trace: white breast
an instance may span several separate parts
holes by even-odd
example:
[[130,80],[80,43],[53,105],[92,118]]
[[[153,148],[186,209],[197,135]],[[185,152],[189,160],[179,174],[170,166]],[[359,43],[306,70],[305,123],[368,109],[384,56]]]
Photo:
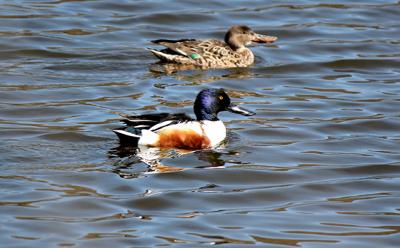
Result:
[[225,126],[222,121],[218,120],[220,121],[203,121],[203,129],[204,133],[209,139],[211,144],[209,144],[213,147],[221,143],[226,137],[226,130]]

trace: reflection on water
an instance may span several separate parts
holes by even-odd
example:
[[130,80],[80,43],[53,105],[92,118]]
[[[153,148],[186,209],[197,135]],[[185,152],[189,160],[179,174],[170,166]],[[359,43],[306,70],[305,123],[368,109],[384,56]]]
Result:
[[[145,172],[150,173],[155,173],[178,172],[184,170],[185,168],[170,166],[163,164],[162,160],[166,158],[173,159],[177,159],[182,156],[193,154],[198,160],[206,162],[206,166],[196,166],[193,168],[200,168],[221,167],[225,165],[225,161],[220,158],[226,146],[222,144],[216,148],[204,150],[193,150],[173,149],[149,147],[133,147],[125,145],[121,145],[110,150],[109,155],[110,158],[116,157],[121,158],[114,164],[115,168],[112,170],[123,178],[129,178],[136,177]],[[147,167],[144,171],[140,171],[140,166],[136,165],[142,163],[144,163]],[[132,172],[132,170],[139,170],[139,171]],[[193,165],[187,165],[191,167]],[[129,168],[130,172],[127,171]]]
[[[8,247],[101,247],[208,246],[212,245],[276,247],[398,247],[400,225],[400,153],[399,78],[400,72],[398,19],[400,8],[399,1],[366,1],[355,3],[337,0],[329,3],[313,1],[175,1],[165,5],[155,1],[103,1],[0,1],[0,210],[0,243]],[[225,88],[236,102],[244,104],[258,115],[248,118],[220,113],[228,129],[228,139],[224,145],[214,149],[193,151],[167,150],[119,147],[118,140],[111,130],[119,125],[119,115],[153,112],[182,112],[192,114],[193,99],[203,87]],[[254,46],[255,64],[249,67],[219,70],[201,70],[161,65],[145,48],[153,46],[149,41],[160,38],[173,39],[185,37],[219,39],[232,24],[246,24],[259,33],[270,33],[279,37],[279,41],[267,47]]]
[[[239,79],[246,80],[255,76],[249,68],[234,68],[226,69],[201,70],[191,67],[187,67],[186,65],[172,64],[161,64],[156,66],[154,65],[150,66],[150,71],[155,74],[152,76],[163,76],[166,70],[170,70],[165,68],[173,67],[176,69],[172,69],[166,73],[172,73],[170,76],[176,79],[176,80],[183,81],[185,86],[190,86],[204,84],[224,80],[235,79]],[[165,88],[171,85],[163,83],[159,83],[154,85],[154,87]],[[182,83],[178,84],[182,86]],[[156,69],[158,67],[162,68]]]

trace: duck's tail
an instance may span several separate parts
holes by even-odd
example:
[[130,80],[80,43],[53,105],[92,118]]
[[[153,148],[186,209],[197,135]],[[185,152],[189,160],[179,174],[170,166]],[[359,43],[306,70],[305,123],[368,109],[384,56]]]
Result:
[[161,51],[153,49],[148,48],[147,50],[148,50],[154,55],[162,61],[169,62],[176,62],[176,58],[180,55],[176,55],[165,53]]
[[[133,129],[132,131],[130,127],[126,128],[122,128],[113,130],[113,132],[117,135],[119,139],[121,144],[127,144],[131,146],[146,145],[150,146],[155,145],[159,138],[157,134],[150,130],[142,129],[144,130],[137,129]],[[139,134],[136,133],[141,133]]]
[[133,128],[126,127],[122,127],[120,128],[114,129],[113,131],[118,137],[121,143],[126,144],[132,145],[133,146],[137,146],[138,144],[138,142],[141,137],[141,130]]

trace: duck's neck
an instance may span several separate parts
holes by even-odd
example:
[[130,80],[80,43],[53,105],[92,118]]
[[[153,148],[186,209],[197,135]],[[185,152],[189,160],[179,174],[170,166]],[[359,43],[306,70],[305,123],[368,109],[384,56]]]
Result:
[[236,38],[228,34],[225,36],[225,40],[224,40],[227,45],[229,45],[230,48],[235,51],[239,51],[245,49],[247,49],[246,48],[242,42],[241,42]]
[[195,112],[197,120],[198,121],[202,121],[206,120],[211,121],[219,121],[219,120],[216,113],[213,113],[209,111],[203,109]]

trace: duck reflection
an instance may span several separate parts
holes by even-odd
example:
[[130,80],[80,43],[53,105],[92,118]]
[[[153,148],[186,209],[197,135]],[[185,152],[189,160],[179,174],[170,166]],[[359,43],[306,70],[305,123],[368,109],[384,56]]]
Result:
[[[253,73],[250,68],[234,68],[218,70],[210,70],[206,71],[196,66],[191,65],[171,64],[167,64],[158,62],[149,66],[149,70],[152,77],[155,77],[156,75],[165,74],[174,76],[177,80],[186,81],[196,84],[212,82],[225,79],[245,79],[254,77]],[[184,73],[190,71],[189,75]]]
[[161,160],[166,159],[177,158],[182,156],[191,154],[199,160],[206,162],[206,165],[202,165],[191,168],[221,167],[225,165],[225,161],[220,157],[224,154],[222,151],[226,146],[222,143],[218,148],[203,150],[195,150],[173,149],[150,147],[138,147],[122,145],[114,148],[109,151],[109,158],[118,160],[114,164],[113,172],[114,172],[123,178],[136,178],[145,173],[156,173],[179,172],[187,169],[188,168],[177,167],[163,164]]

